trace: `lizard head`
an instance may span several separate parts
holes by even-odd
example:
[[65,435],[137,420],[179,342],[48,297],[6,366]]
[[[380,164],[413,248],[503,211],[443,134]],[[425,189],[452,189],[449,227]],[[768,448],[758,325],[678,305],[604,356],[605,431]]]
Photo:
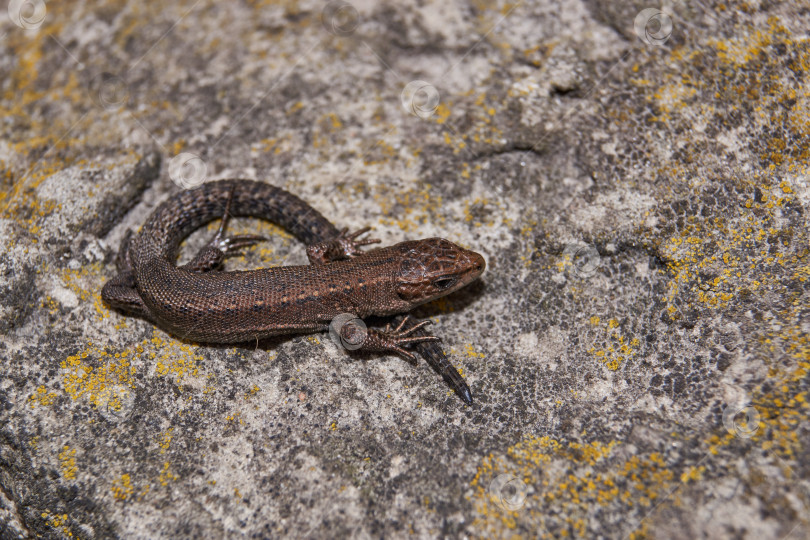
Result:
[[469,284],[482,274],[486,266],[485,259],[478,253],[465,249],[443,238],[431,238],[420,240],[403,242],[392,247],[400,254],[400,262],[395,278],[396,294],[411,306],[422,304],[451,293]]

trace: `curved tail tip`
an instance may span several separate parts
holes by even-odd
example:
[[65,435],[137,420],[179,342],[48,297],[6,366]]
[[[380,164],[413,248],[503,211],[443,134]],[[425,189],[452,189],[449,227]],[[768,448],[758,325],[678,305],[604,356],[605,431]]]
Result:
[[470,389],[465,385],[464,387],[455,389],[459,397],[468,405],[473,405],[473,400],[472,395]]

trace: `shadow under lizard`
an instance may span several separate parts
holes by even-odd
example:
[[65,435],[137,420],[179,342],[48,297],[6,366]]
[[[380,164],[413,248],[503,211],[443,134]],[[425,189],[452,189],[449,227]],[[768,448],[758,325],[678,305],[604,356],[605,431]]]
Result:
[[[423,330],[430,320],[410,325],[408,316],[398,319],[396,328],[367,329],[356,319],[405,313],[420,305],[451,293],[471,283],[483,273],[486,263],[481,255],[440,238],[405,241],[392,246],[362,251],[360,247],[380,240],[358,239],[369,227],[350,234],[339,229],[304,201],[280,188],[251,180],[221,180],[176,194],[159,205],[136,236],[129,231],[122,242],[117,259],[118,275],[104,285],[101,298],[114,309],[147,319],[177,337],[203,343],[243,343],[279,335],[326,331],[338,315],[351,314],[349,320],[337,329],[341,340],[364,352],[395,353],[415,363],[416,357],[406,347],[414,347],[468,405],[473,402],[469,387],[438,345],[439,339]],[[253,235],[225,236],[226,224],[230,216],[261,218],[280,225],[305,244],[310,265],[277,267],[246,271],[222,271],[222,264],[227,257],[266,238]],[[217,235],[187,264],[177,267],[176,262],[181,241],[202,225],[223,218]]]

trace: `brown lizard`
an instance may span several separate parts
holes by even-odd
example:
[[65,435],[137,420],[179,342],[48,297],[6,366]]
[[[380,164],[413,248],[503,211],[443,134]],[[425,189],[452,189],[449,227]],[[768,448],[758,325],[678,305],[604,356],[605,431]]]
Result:
[[[117,257],[118,275],[103,286],[102,298],[110,307],[145,318],[179,338],[206,343],[237,343],[255,341],[274,335],[325,331],[340,316],[354,319],[336,329],[341,339],[359,351],[395,353],[415,362],[415,356],[404,347],[414,346],[466,403],[472,404],[472,395],[466,383],[435,342],[440,339],[423,331],[429,320],[408,326],[408,316],[400,320],[396,328],[368,329],[357,319],[405,313],[417,306],[456,291],[479,277],[487,266],[482,256],[438,237],[401,243],[364,252],[359,247],[380,241],[357,238],[370,229],[366,228],[351,234],[337,228],[308,204],[283,189],[251,180],[221,180],[175,194],[156,209],[137,235],[126,234]],[[252,235],[225,237],[225,227],[230,216],[246,216],[266,219],[283,227],[306,244],[310,265],[278,267],[247,271],[220,271],[226,257],[265,238]],[[216,236],[187,265],[175,266],[181,241],[194,230],[221,217],[222,221]]]

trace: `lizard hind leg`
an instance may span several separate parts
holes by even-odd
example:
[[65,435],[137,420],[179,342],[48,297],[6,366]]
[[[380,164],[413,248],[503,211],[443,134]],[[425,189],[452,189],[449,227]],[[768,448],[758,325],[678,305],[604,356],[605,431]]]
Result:
[[124,271],[107,282],[102,289],[101,296],[103,301],[109,306],[119,311],[138,316],[151,320],[150,312],[140,296],[137,290],[133,274],[129,271]]
[[116,259],[116,266],[120,274],[121,273],[132,272],[132,262],[130,249],[133,233],[131,229],[128,229],[122,238],[119,250]]
[[265,237],[258,235],[248,235],[226,236],[225,231],[231,216],[230,209],[235,187],[233,187],[230,192],[218,231],[208,244],[201,249],[190,262],[181,267],[192,272],[205,272],[218,269],[227,257],[236,254],[240,249],[254,245],[259,242],[269,240]]

